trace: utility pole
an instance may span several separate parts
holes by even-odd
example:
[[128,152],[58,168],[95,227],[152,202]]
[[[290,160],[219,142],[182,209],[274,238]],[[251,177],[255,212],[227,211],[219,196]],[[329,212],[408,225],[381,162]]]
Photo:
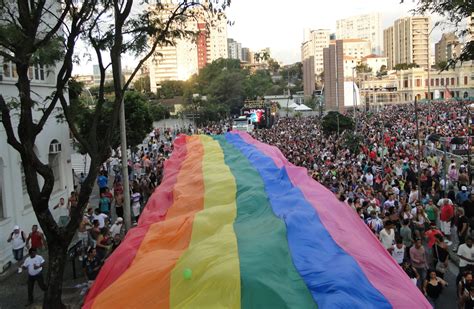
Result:
[[381,115],[382,134],[381,135],[381,145],[382,149],[381,154],[381,161],[382,173],[382,177],[386,176],[385,175],[385,170],[384,168],[385,160],[384,158],[385,154],[384,150],[385,146],[385,142],[384,138],[385,128],[384,110],[384,106],[382,105],[381,111],[380,115]]
[[[125,227],[127,231],[131,228],[131,218],[130,195],[130,190],[128,168],[128,156],[126,136],[125,109],[124,105],[124,101],[125,91],[122,95],[122,99],[120,104],[120,128],[121,148],[122,170],[122,178],[124,190],[124,201],[123,210]],[[120,84],[123,90],[124,82],[124,78],[122,75],[121,56],[117,59],[119,72]],[[115,12],[115,18],[117,18],[118,12]]]
[[355,67],[353,67],[352,70],[353,93],[353,102],[354,116],[355,129],[355,133],[357,133],[357,129],[358,125],[357,120],[357,101],[355,87]]
[[417,176],[418,194],[418,198],[422,197],[421,196],[421,159],[422,155],[421,150],[422,150],[419,136],[419,131],[418,114],[418,110],[417,97],[415,96],[414,106],[415,110],[416,133],[417,142],[418,146],[418,167]]
[[467,157],[468,161],[467,168],[468,172],[469,184],[470,186],[472,184],[471,165],[471,141],[470,143],[471,137],[471,119],[470,110],[471,106],[469,105],[466,106],[467,110],[467,121],[466,119],[467,125],[467,132],[466,137],[467,135],[467,148],[468,146],[467,153]]

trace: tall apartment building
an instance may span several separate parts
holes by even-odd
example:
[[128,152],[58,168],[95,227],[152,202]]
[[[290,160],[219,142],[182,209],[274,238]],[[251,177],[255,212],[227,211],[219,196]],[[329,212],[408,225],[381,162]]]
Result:
[[455,58],[460,55],[462,49],[462,45],[460,43],[458,38],[453,31],[449,33],[444,33],[439,41],[435,45],[435,63],[443,62]]
[[243,56],[242,49],[242,44],[238,42],[231,38],[229,38],[227,39],[228,51],[228,58],[231,59],[238,59],[242,61]]
[[382,43],[383,41],[381,27],[381,13],[368,14],[360,15],[338,20],[336,22],[336,39],[352,39],[354,38],[368,40],[371,44],[371,51],[367,55],[372,53],[380,55],[382,52]]
[[[201,20],[189,20],[183,27],[187,30],[197,33],[197,37],[193,39],[179,39],[175,40],[174,45],[166,45],[158,47],[156,51],[156,56],[151,58],[148,63],[150,78],[150,87],[152,92],[156,92],[162,82],[168,80],[186,80],[193,75],[198,73],[201,68],[215,60],[228,57],[227,42],[227,21],[225,17],[217,18],[208,17],[207,20],[203,16]],[[162,11],[163,17],[167,19],[172,9],[176,4],[172,0],[160,1],[164,7]],[[152,3],[149,5],[156,5]]]
[[311,95],[315,89],[315,85],[316,75],[320,75],[324,71],[323,54],[323,49],[329,46],[330,40],[330,31],[326,29],[314,30],[306,31],[305,37],[301,47],[301,52],[303,68],[304,94],[307,96]]
[[[343,45],[343,53],[345,56],[352,57],[359,60],[366,56],[371,54],[371,45],[370,41],[362,39],[356,39],[350,38],[352,39],[342,39]],[[330,41],[330,44],[336,44],[336,40],[332,40],[334,41]]]
[[430,17],[415,16],[413,17],[409,17],[401,18],[395,21],[394,25],[384,30],[384,54],[388,59],[388,68],[392,70],[395,65],[405,63],[415,63],[420,66],[425,68],[429,66],[429,37]]

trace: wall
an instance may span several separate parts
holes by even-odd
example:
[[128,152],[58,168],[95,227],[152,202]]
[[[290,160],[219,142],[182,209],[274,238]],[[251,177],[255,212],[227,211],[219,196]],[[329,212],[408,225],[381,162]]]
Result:
[[[10,147],[7,143],[5,131],[0,123],[0,178],[2,192],[1,196],[3,204],[3,218],[0,218],[0,273],[5,265],[12,260],[11,249],[11,244],[7,243],[7,237],[11,232],[14,225],[18,225],[27,233],[31,230],[31,226],[37,223],[22,177],[22,171],[20,157],[17,151]],[[42,162],[48,163],[49,147],[51,141],[56,140],[62,144],[62,150],[59,155],[59,180],[56,190],[52,195],[50,202],[50,208],[58,203],[60,197],[66,198],[73,189],[72,167],[70,158],[71,148],[69,136],[69,130],[66,124],[58,123],[53,114],[45,125],[44,129],[37,139],[35,151]],[[41,101],[52,94],[51,82],[54,81],[54,74],[50,74],[44,81],[36,83],[32,81],[32,92],[35,100]],[[17,97],[18,92],[14,84],[15,80],[4,80],[0,84],[0,92],[8,102],[12,98]],[[17,121],[13,118],[13,124],[16,128]],[[53,211],[53,216],[57,217],[57,213]],[[35,116],[39,119],[39,114]]]

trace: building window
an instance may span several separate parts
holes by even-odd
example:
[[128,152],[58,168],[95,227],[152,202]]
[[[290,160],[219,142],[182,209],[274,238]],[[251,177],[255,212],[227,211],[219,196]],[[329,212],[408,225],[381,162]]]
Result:
[[454,85],[455,83],[455,78],[451,78],[451,85]]
[[449,86],[449,78],[446,78],[446,86]]
[[54,140],[50,143],[48,159],[48,164],[49,166],[52,170],[54,177],[54,183],[53,192],[57,192],[56,191],[61,189],[61,176],[60,163],[61,145],[57,140]]
[[436,86],[439,86],[439,79],[434,80],[436,81]]
[[434,87],[434,79],[431,79],[430,83],[432,87],[433,85]]
[[5,205],[4,198],[4,189],[3,162],[2,158],[0,158],[0,220],[4,218],[5,218],[5,214],[4,205]]
[[444,80],[442,77],[440,80],[441,86],[444,86]]
[[464,76],[464,85],[467,85],[468,83],[468,76]]
[[421,87],[421,80],[420,79],[416,79],[416,87]]
[[[45,80],[47,74],[46,74],[44,65],[37,64],[30,67],[29,66],[28,75],[30,79],[30,80],[43,81]],[[3,62],[2,66],[2,72],[3,78],[8,79],[15,79],[18,77],[15,64],[14,64],[10,61],[6,62]]]

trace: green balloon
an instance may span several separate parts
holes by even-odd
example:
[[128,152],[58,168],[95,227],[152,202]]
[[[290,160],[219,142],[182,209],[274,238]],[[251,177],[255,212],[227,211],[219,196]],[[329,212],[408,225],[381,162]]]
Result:
[[192,276],[192,270],[190,268],[186,268],[185,270],[184,268],[183,275],[185,280],[190,280]]

